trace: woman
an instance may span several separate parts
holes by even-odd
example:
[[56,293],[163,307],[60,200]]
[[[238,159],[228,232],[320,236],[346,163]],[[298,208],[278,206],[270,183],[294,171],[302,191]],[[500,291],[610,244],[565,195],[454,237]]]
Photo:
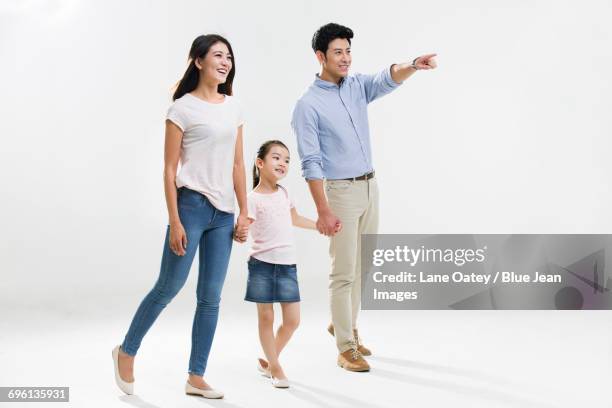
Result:
[[[238,103],[232,96],[232,84],[236,69],[230,42],[218,35],[201,35],[194,40],[189,55],[189,66],[176,88],[166,119],[164,183],[169,219],[159,278],[153,288],[140,304],[122,344],[113,350],[116,383],[126,394],[133,394],[133,370],[134,358],[144,336],[164,308],[178,292],[186,281],[195,253],[199,246],[199,273],[197,287],[197,303],[192,332],[192,345],[186,389],[187,394],[197,394],[209,398],[222,398],[224,394],[211,388],[203,378],[217,323],[220,295],[225,278],[231,250],[234,225],[234,192],[240,209],[233,238],[239,242],[245,242],[248,230],[245,169],[243,159],[242,112]],[[179,158],[182,166],[177,175]]]

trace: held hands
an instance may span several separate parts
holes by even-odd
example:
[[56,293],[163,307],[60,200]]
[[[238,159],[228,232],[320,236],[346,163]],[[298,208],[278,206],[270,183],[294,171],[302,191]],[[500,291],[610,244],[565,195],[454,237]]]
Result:
[[342,230],[342,224],[339,218],[330,211],[320,213],[316,223],[317,230],[322,234],[328,236],[333,236]]
[[233,240],[239,243],[243,243],[247,241],[248,233],[250,222],[246,215],[239,215],[234,229]]
[[422,70],[435,69],[437,66],[437,64],[434,57],[438,54],[428,54],[415,58],[413,62],[413,67],[418,70]]

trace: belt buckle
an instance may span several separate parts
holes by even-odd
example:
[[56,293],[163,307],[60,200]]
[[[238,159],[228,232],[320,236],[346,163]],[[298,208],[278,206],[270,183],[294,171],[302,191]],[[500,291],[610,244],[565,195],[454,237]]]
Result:
[[367,181],[368,180],[374,178],[374,171],[355,177],[342,179],[343,180],[345,180],[353,182],[363,180]]
[[350,179],[352,182],[364,180],[368,181],[367,175],[368,177],[367,173],[356,177],[350,178]]

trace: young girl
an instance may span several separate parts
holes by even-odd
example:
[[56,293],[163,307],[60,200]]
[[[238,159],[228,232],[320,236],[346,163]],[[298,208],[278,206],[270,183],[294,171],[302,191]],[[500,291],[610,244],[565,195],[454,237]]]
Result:
[[[316,229],[315,222],[299,215],[286,189],[276,183],[288,173],[290,159],[288,149],[285,144],[277,140],[272,140],[264,143],[259,149],[253,169],[253,190],[247,196],[248,217],[251,222],[250,230],[253,240],[248,266],[249,273],[245,300],[257,303],[258,320],[260,341],[267,360],[259,359],[257,369],[271,379],[273,386],[279,388],[289,388],[289,382],[279,362],[279,355],[298,326],[300,317],[299,303],[300,299],[297,277],[295,248],[292,235],[292,225],[303,228]],[[273,305],[276,301],[282,305],[282,322],[275,335],[273,330],[274,314]]]

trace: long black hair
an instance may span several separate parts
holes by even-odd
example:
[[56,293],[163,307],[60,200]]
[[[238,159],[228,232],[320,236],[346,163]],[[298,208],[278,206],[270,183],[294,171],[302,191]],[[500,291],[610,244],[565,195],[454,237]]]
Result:
[[195,60],[201,57],[205,57],[212,46],[218,42],[221,42],[226,45],[232,57],[232,66],[225,82],[218,85],[218,93],[232,96],[232,85],[236,69],[236,65],[235,56],[228,40],[221,36],[216,34],[209,34],[207,35],[201,35],[194,39],[188,57],[188,66],[182,78],[176,85],[176,89],[172,97],[173,101],[192,91],[197,87],[199,79],[199,70],[195,64]]
[[[256,159],[263,160],[270,150],[274,145],[280,146],[284,148],[289,151],[288,147],[282,142],[278,140],[268,140],[261,145],[257,153]],[[253,174],[253,189],[255,189],[259,183],[260,177],[258,169],[256,164],[256,160],[255,161],[252,172]]]

